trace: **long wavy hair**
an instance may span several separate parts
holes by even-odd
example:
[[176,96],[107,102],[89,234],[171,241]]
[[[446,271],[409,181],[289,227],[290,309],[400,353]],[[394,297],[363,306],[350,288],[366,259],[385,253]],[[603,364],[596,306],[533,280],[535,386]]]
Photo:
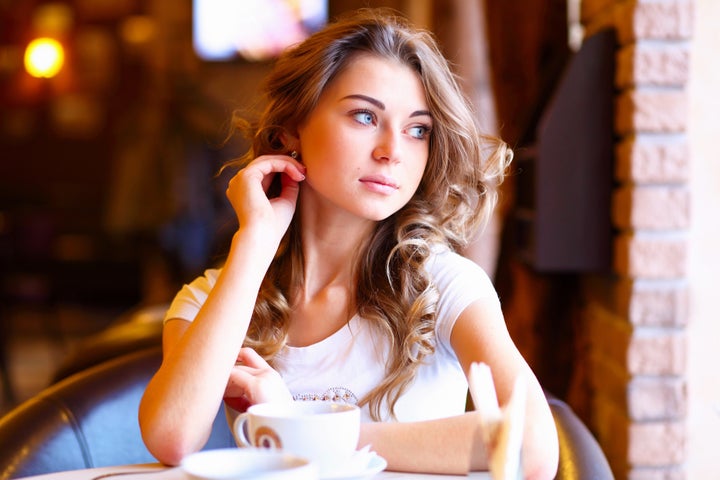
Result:
[[[360,405],[368,404],[372,419],[381,419],[385,401],[393,418],[395,403],[412,381],[423,359],[434,352],[437,292],[423,266],[434,245],[445,245],[454,250],[461,248],[487,221],[496,203],[498,187],[513,154],[501,140],[481,134],[477,125],[476,114],[460,88],[458,81],[430,33],[414,28],[402,17],[386,9],[362,9],[340,19],[283,54],[266,80],[265,92],[266,107],[255,124],[234,115],[234,126],[244,132],[251,142],[250,151],[232,163],[240,168],[261,154],[289,152],[284,133],[294,132],[313,110],[324,90],[355,55],[368,54],[400,62],[415,71],[421,80],[433,121],[426,169],[416,193],[403,208],[377,225],[355,265],[357,313],[383,332],[391,343],[384,380],[359,401]],[[294,286],[302,285],[303,259],[297,214],[291,224],[262,283],[245,343],[271,362],[274,356],[286,343],[291,309],[290,296]]]

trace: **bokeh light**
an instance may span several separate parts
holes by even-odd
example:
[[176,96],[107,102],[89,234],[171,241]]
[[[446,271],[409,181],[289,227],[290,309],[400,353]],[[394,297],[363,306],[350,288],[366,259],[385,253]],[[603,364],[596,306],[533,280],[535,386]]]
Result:
[[25,52],[24,61],[25,67],[29,74],[38,78],[51,78],[58,74],[64,63],[64,51],[63,47],[57,40],[50,38],[38,38],[30,42]]

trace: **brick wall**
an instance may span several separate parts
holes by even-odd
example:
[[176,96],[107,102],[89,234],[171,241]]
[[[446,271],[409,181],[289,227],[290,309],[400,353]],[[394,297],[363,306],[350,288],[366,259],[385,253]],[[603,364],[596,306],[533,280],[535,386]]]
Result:
[[617,89],[615,127],[618,138],[616,153],[616,189],[613,196],[612,221],[617,231],[614,248],[614,275],[587,282],[586,294],[588,301],[581,314],[586,328],[587,391],[585,411],[589,412],[588,423],[597,436],[618,479],[645,480],[663,479],[668,480],[685,479],[687,431],[687,327],[689,298],[687,280],[688,235],[690,226],[689,153],[687,134],[687,91],[693,0],[583,0],[581,17],[587,36],[605,27],[614,27],[617,33],[616,82]]

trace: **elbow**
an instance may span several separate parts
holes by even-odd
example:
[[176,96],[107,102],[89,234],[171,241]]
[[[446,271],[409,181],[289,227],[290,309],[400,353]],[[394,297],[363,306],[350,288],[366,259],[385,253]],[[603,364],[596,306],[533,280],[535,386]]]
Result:
[[523,455],[523,475],[526,480],[550,480],[554,479],[558,471],[559,459],[559,447],[556,434],[554,437],[549,437],[540,444],[538,444],[529,452]]
[[548,415],[544,422],[527,432],[527,436],[523,446],[523,475],[526,480],[550,480],[554,479],[557,473],[559,464],[559,439],[552,416]]
[[175,466],[179,465],[184,457],[191,452],[176,447],[172,445],[156,445],[154,448],[148,445],[148,449],[155,458],[162,464],[170,466]]
[[176,426],[176,422],[162,421],[166,419],[161,415],[150,415],[141,405],[138,420],[142,439],[148,451],[161,463],[170,466],[175,466],[179,465],[183,458],[189,454],[201,449],[202,445],[198,445],[190,436],[183,432],[181,427]]
[[557,474],[559,462],[559,451],[556,442],[549,442],[550,444],[536,450],[529,455],[523,455],[523,477],[527,480],[551,480],[555,478]]
[[526,466],[524,469],[523,475],[526,480],[551,480],[555,478],[558,470],[558,461],[548,458],[543,460],[535,462],[531,465]]
[[147,449],[160,463],[170,466],[178,466],[184,457],[200,449],[195,446],[187,443],[181,436],[171,433],[163,434],[156,431],[151,434],[141,429],[143,440]]

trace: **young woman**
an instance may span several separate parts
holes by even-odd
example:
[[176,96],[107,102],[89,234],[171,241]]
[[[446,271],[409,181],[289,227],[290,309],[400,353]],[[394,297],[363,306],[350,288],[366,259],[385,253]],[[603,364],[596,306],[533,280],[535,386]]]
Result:
[[467,374],[473,361],[489,364],[501,405],[508,400],[517,376],[527,378],[526,424],[523,442],[523,465],[525,478],[552,478],[557,467],[558,445],[552,417],[540,386],[508,335],[496,292],[483,269],[456,253],[489,215],[511,153],[502,142],[480,135],[473,113],[432,37],[386,12],[365,10],[332,24],[282,55],[267,81],[267,106],[256,125],[245,124],[254,144],[226,190],[239,221],[225,264],[184,287],[169,308],[163,333],[164,361],[145,392],[138,416],[147,448],[163,463],[176,464],[186,455],[203,447],[222,401],[234,411],[259,402],[335,400],[359,404],[364,418],[359,446],[370,444],[392,470],[457,473],[488,467],[488,452],[480,439],[477,413],[465,411]]

